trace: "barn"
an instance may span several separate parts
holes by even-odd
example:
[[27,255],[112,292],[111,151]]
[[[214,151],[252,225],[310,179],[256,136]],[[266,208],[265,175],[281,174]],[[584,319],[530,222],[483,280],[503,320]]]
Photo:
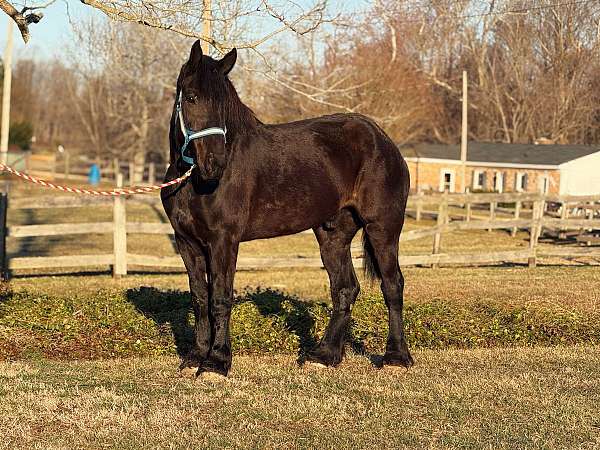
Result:
[[[477,143],[473,142],[468,145],[465,187],[472,191],[493,192],[540,192],[565,195],[589,195],[600,194],[600,147],[580,145],[551,145],[488,143]],[[460,192],[461,188],[463,171],[460,160],[460,145],[419,144],[401,147],[401,151],[408,164],[411,175],[411,190]]]

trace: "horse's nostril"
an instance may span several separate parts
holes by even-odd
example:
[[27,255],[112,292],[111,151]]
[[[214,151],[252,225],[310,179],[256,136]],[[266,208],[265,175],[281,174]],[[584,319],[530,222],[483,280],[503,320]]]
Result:
[[208,153],[206,157],[205,164],[206,169],[209,171],[211,171],[213,167],[214,157],[215,156],[211,153]]

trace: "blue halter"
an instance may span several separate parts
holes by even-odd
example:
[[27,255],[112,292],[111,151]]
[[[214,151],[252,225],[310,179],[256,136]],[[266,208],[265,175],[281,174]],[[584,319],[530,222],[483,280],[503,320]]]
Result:
[[190,165],[194,165],[194,161],[192,157],[187,156],[185,152],[190,142],[196,139],[211,135],[222,135],[226,143],[226,138],[227,128],[213,127],[208,128],[197,131],[192,130],[186,127],[183,116],[182,107],[182,92],[180,91],[176,106],[177,115],[180,125],[181,130],[184,137],[184,142],[180,150],[183,161]]

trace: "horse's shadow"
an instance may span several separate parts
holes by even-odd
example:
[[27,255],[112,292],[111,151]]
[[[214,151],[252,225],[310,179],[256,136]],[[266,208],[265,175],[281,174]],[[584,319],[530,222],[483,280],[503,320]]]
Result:
[[315,347],[318,341],[313,332],[315,324],[315,318],[310,312],[310,304],[301,300],[296,297],[287,295],[277,290],[258,288],[254,290],[247,290],[244,295],[240,300],[253,302],[263,316],[276,316],[284,320],[287,329],[293,333],[298,337],[299,341],[298,362],[301,364],[305,362],[308,351]]
[[142,287],[137,289],[128,289],[126,293],[127,300],[133,304],[139,312],[148,318],[154,321],[161,333],[171,333],[173,337],[177,353],[181,357],[187,355],[191,349],[194,337],[193,330],[193,326],[190,321],[191,305],[190,297],[189,293],[175,290],[160,290],[153,287]]
[[[164,290],[160,290],[153,287],[143,287],[136,289],[129,289],[126,294],[127,299],[145,316],[154,321],[161,332],[172,333],[177,353],[181,357],[185,357],[191,349],[194,337],[192,309],[190,296],[188,292]],[[298,361],[303,362],[308,351],[316,345],[317,340],[313,333],[315,320],[310,311],[310,305],[297,298],[275,290],[259,289],[247,290],[236,298],[236,303],[252,302],[263,316],[277,316],[284,321],[286,328],[296,335],[299,341],[299,348]]]

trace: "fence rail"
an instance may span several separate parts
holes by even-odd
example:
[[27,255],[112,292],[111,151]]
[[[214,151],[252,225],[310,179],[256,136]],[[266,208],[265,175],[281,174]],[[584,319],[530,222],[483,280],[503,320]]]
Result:
[[[429,195],[417,194],[409,197],[408,212],[419,219],[427,212],[437,220],[435,226],[404,231],[401,236],[401,242],[433,237],[432,253],[419,255],[402,255],[399,261],[402,266],[423,265],[437,267],[441,264],[470,265],[527,261],[533,268],[539,258],[549,257],[570,258],[600,258],[600,249],[576,247],[539,247],[538,240],[544,230],[557,230],[563,233],[574,230],[583,235],[582,241],[597,242],[597,238],[585,230],[600,230],[600,196],[548,196],[526,193],[470,194],[439,194]],[[9,198],[4,192],[0,198],[0,263],[4,276],[11,270],[103,266],[111,266],[114,276],[127,275],[128,266],[184,269],[180,256],[141,255],[127,252],[127,235],[136,233],[158,235],[174,234],[169,223],[126,221],[126,204],[133,202],[160,205],[160,199],[156,197],[103,198],[66,196],[51,196],[24,198]],[[92,233],[113,235],[113,253],[77,255],[7,257],[6,240],[45,236],[79,235]],[[508,229],[514,235],[518,229],[528,230],[530,236],[528,248],[506,251],[492,251],[473,254],[448,254],[440,251],[443,234],[467,230],[493,230]],[[112,208],[113,218],[111,222],[72,223],[21,225],[6,225],[7,210],[50,208],[78,208],[104,206]],[[238,270],[256,270],[280,268],[322,268],[321,258],[281,257],[239,257]],[[355,266],[362,267],[362,257],[353,257]],[[552,203],[558,212],[545,210]],[[472,214],[477,206],[484,214]],[[353,246],[354,253],[361,252],[360,247]],[[433,210],[425,211],[423,206],[433,206]],[[498,208],[497,204],[514,205]],[[118,183],[122,183],[122,177],[118,177]]]
[[130,184],[140,184],[146,182],[151,185],[155,183],[157,174],[165,173],[166,163],[145,162],[139,165],[132,161],[124,161],[117,158],[110,160],[105,159],[100,161],[81,155],[71,155],[68,150],[61,154],[37,154],[27,153],[12,163],[22,162],[27,172],[31,175],[53,180],[59,177],[67,180],[82,181],[87,181],[92,164],[97,164],[100,169],[102,180],[108,182],[115,181],[118,173],[126,173]]

